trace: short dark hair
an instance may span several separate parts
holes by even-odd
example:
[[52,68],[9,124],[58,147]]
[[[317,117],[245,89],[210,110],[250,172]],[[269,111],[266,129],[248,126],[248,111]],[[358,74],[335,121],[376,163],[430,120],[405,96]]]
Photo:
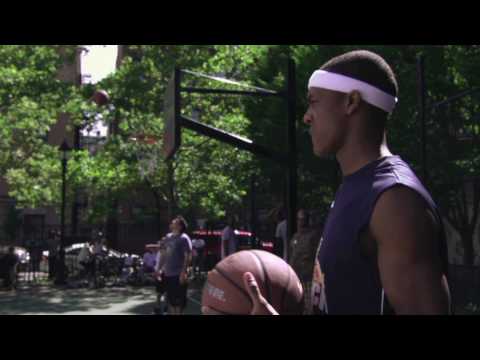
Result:
[[363,50],[358,50],[349,52],[334,58],[329,61],[321,67],[322,70],[347,76],[367,83],[395,97],[398,97],[398,84],[394,72],[385,60],[379,55],[369,51]]
[[[398,97],[399,89],[396,77],[392,69],[386,61],[379,55],[370,51],[364,50],[357,50],[343,54],[332,59],[322,66],[321,69],[330,72],[350,77],[367,83],[395,97]],[[368,107],[372,120],[371,125],[371,129],[375,138],[378,136],[382,137],[386,127],[386,123],[389,116],[385,111],[372,105],[365,103]]]
[[180,215],[179,215],[174,219],[178,221],[179,221],[182,227],[182,232],[186,232],[186,231],[188,228],[188,224],[184,217]]

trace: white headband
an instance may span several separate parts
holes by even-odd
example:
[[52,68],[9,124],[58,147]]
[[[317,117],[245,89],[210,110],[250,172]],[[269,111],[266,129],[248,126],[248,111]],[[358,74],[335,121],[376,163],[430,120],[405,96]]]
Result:
[[321,88],[334,91],[338,91],[344,93],[349,93],[356,90],[361,94],[363,100],[370,104],[379,108],[389,113],[393,111],[398,100],[397,98],[365,82],[346,76],[322,70],[319,70],[314,72],[310,79],[308,87]]

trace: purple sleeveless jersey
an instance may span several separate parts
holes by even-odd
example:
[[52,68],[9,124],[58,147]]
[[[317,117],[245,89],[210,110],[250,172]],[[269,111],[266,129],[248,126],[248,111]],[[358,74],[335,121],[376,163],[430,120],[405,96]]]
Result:
[[435,215],[442,229],[441,244],[442,258],[447,272],[447,248],[441,219],[436,206],[428,192],[407,164],[399,156],[391,156],[376,161],[367,165],[352,175],[345,177],[343,183],[337,193],[325,225],[323,236],[320,242],[315,269],[312,290],[314,313],[339,314],[383,314],[394,313],[382,288],[378,267],[375,263],[363,255],[359,238],[360,232],[368,226],[376,203],[382,193],[395,186],[399,185],[408,187],[420,194]]

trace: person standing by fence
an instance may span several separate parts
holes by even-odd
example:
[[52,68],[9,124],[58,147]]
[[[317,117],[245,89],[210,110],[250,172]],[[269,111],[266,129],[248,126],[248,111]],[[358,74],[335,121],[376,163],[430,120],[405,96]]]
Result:
[[289,254],[289,263],[298,276],[302,284],[304,291],[304,314],[309,314],[312,312],[311,305],[311,293],[313,273],[316,251],[321,235],[321,229],[316,226],[314,227],[310,226],[310,217],[308,212],[301,208],[297,213],[297,231],[291,240],[291,244]]

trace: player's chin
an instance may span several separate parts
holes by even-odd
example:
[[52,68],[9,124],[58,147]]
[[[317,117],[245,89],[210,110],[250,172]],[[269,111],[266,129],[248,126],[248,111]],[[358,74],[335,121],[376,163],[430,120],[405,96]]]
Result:
[[334,153],[333,149],[330,149],[326,146],[318,145],[314,145],[313,150],[314,154],[318,157],[322,158],[326,158],[328,157],[333,153]]

